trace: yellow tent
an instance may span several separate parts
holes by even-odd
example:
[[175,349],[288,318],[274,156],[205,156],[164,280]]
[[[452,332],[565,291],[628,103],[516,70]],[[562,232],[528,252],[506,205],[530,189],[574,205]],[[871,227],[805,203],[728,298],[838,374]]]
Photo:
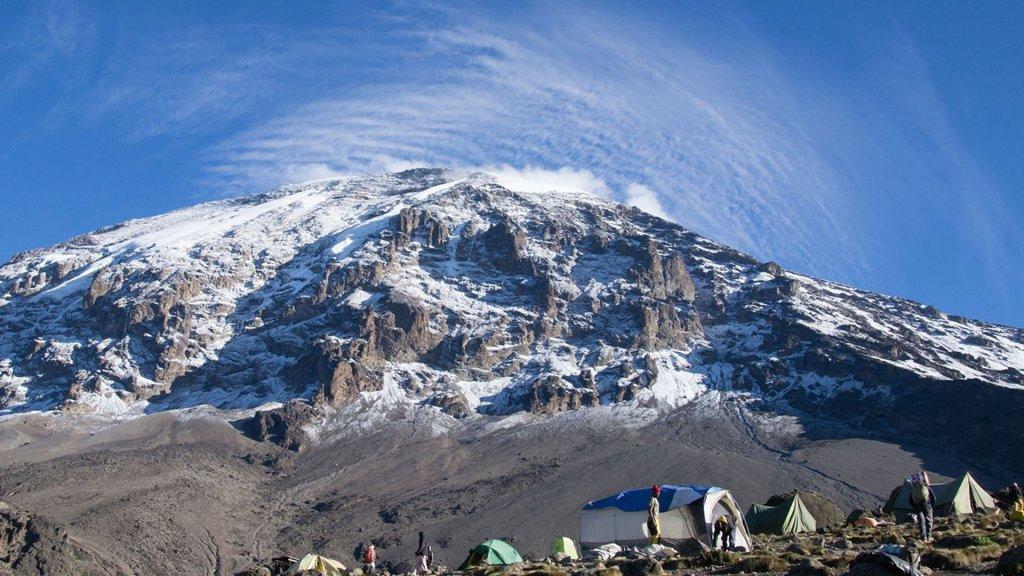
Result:
[[555,555],[563,554],[573,560],[579,560],[579,554],[573,541],[573,540],[567,537],[557,537],[552,544],[552,553]]
[[291,575],[303,573],[307,571],[312,571],[316,574],[323,576],[342,576],[346,568],[338,561],[311,553],[306,555],[290,566],[285,575]]
[[1024,499],[1018,500],[1007,514],[1007,518],[1011,521],[1018,522],[1024,521]]

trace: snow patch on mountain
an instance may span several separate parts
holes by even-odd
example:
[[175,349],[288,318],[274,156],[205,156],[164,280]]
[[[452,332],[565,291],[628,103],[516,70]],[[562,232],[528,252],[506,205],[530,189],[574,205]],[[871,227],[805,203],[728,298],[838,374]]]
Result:
[[464,426],[520,426],[539,419],[619,414],[626,423],[685,408],[721,409],[726,398],[761,400],[782,409],[806,412],[833,402],[862,402],[883,406],[899,401],[902,386],[971,380],[1011,391],[1024,390],[1024,332],[954,317],[923,305],[796,274],[752,258],[648,214],[569,187],[532,183],[514,175],[458,174],[426,169],[362,178],[335,179],[285,187],[264,194],[209,203],[101,229],[50,248],[19,254],[0,269],[0,415],[39,409],[123,417],[164,410],[191,410],[206,405],[234,414],[270,413],[295,399],[318,406],[300,426],[312,440],[364,432],[397,420],[416,421],[436,435]]

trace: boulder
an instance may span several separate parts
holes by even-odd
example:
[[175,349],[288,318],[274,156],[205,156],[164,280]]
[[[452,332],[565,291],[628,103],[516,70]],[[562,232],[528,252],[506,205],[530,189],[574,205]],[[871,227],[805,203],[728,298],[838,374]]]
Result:
[[994,569],[995,573],[1001,576],[1024,576],[1024,545],[1013,547],[1005,551],[1000,557]]
[[859,508],[853,510],[847,516],[844,523],[846,525],[856,525],[858,521],[863,518],[872,518],[873,516],[872,512],[868,510]]
[[836,572],[816,559],[811,558],[807,558],[800,563],[792,566],[787,572],[787,576],[834,576]]
[[676,551],[682,556],[693,557],[697,556],[709,550],[708,545],[696,538],[688,538],[679,543],[676,547]]
[[300,400],[292,400],[278,408],[267,410],[258,410],[255,414],[250,425],[251,436],[258,441],[269,441],[279,445],[289,450],[300,452],[308,445],[309,435],[302,429],[314,416],[315,410],[312,406]]
[[652,558],[638,558],[640,559],[629,560],[618,565],[624,576],[659,576],[665,573],[661,562]]

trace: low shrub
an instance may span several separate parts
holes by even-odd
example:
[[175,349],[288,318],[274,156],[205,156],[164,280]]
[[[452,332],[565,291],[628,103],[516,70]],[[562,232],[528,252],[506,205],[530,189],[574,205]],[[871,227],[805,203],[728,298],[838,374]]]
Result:
[[992,538],[986,535],[972,534],[957,535],[945,536],[936,540],[934,544],[935,547],[950,549],[961,549],[980,546],[989,546],[997,544]]
[[732,552],[720,550],[708,550],[694,557],[680,559],[686,567],[707,567],[732,565],[738,561],[739,556]]

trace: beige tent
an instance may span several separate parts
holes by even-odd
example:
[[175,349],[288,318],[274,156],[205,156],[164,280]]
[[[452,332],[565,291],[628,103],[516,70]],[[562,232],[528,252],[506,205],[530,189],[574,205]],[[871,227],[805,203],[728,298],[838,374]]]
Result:
[[303,557],[291,565],[285,574],[286,576],[303,573],[309,571],[322,576],[342,576],[346,568],[338,561],[311,553]]
[[[931,488],[935,498],[934,513],[939,516],[954,516],[978,512],[991,513],[997,511],[997,506],[991,495],[968,473],[959,479],[945,484],[933,484]],[[884,508],[885,512],[896,516],[897,521],[904,521],[913,515],[913,508],[910,501],[911,485],[908,481],[894,490]]]

